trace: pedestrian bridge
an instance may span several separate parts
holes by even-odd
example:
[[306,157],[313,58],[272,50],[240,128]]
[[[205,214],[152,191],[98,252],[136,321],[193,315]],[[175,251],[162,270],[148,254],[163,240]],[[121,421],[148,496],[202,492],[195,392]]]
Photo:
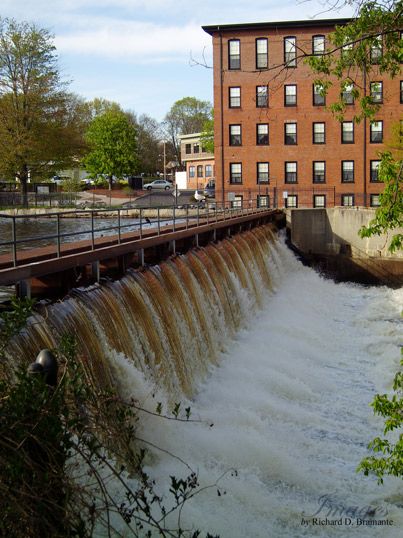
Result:
[[[71,288],[98,282],[104,277],[116,278],[123,274],[127,268],[157,263],[171,255],[185,252],[191,248],[202,246],[211,241],[216,241],[246,229],[282,219],[282,212],[264,207],[257,207],[252,202],[235,207],[222,206],[217,203],[207,203],[202,206],[186,206],[165,208],[80,210],[51,212],[38,215],[12,215],[0,214],[1,227],[8,230],[8,237],[0,242],[0,286],[16,286],[18,296],[60,296],[68,292]],[[46,221],[47,233],[37,232],[37,223]],[[64,228],[69,221],[69,232]]]

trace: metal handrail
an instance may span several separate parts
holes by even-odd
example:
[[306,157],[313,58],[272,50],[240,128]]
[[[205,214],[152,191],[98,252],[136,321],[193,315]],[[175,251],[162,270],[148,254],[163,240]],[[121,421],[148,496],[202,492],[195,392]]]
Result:
[[[192,204],[186,204],[179,207],[174,206],[143,208],[139,208],[138,222],[126,224],[122,223],[122,218],[131,218],[127,213],[131,209],[121,208],[108,208],[85,210],[72,210],[60,212],[52,212],[36,215],[14,215],[0,214],[0,218],[12,220],[12,239],[5,241],[0,241],[0,247],[12,246],[12,263],[15,268],[18,264],[18,246],[23,243],[28,244],[46,240],[56,240],[56,258],[62,257],[62,240],[68,237],[86,235],[90,234],[90,250],[95,250],[97,246],[96,234],[117,230],[117,234],[110,235],[110,239],[120,244],[122,240],[122,232],[126,228],[137,227],[140,239],[144,237],[145,225],[149,225],[150,231],[155,230],[155,236],[159,236],[161,232],[161,224],[165,222],[172,222],[172,231],[176,231],[182,222],[186,228],[198,226],[202,223],[218,222],[220,215],[223,220],[234,218],[242,215],[268,211],[270,207],[258,207],[254,199],[234,207],[217,202],[206,202],[204,206]],[[33,237],[18,238],[16,222],[20,219],[29,219],[47,218],[51,219],[56,217],[56,233],[40,235]],[[72,215],[78,216],[83,214],[89,215],[90,228],[72,232],[61,232],[61,218],[68,218]],[[113,223],[109,226],[104,226],[100,228],[95,228],[95,217],[104,213],[111,214],[116,213],[117,219],[117,224]],[[144,218],[144,211],[157,210],[157,217]],[[160,209],[167,209],[172,211],[172,216],[161,217]],[[189,209],[196,209],[194,214]],[[147,234],[150,238],[154,235]]]

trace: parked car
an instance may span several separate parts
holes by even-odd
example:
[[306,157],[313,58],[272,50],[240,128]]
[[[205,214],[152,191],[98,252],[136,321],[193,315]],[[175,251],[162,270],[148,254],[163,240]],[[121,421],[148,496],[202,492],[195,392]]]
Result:
[[171,182],[162,179],[158,179],[151,182],[152,183],[147,183],[143,185],[143,189],[151,191],[151,190],[158,189],[168,190],[172,188],[173,186]]
[[215,179],[211,179],[206,185],[204,189],[203,193],[205,197],[214,198],[215,196]]

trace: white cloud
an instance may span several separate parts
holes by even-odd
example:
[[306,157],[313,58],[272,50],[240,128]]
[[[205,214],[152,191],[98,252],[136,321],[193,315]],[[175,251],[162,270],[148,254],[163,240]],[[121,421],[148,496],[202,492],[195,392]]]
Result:
[[86,31],[73,32],[63,35],[59,34],[56,38],[56,47],[59,52],[102,56],[129,59],[136,62],[163,61],[175,58],[188,57],[190,51],[199,55],[205,47],[211,46],[211,38],[203,32],[199,25],[191,24],[184,26],[163,26],[151,23],[114,21],[112,24],[110,20],[100,24],[99,20],[96,25]]

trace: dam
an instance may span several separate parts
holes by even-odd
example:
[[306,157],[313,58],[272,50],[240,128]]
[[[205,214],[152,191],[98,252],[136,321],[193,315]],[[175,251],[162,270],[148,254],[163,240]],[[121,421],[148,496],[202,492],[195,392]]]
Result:
[[12,342],[8,353],[30,362],[40,349],[56,347],[61,332],[77,334],[80,355],[86,362],[93,380],[101,386],[116,385],[123,396],[137,398],[144,407],[154,410],[157,400],[167,406],[178,400],[191,407],[192,414],[200,423],[162,422],[152,414],[140,418],[142,434],[153,445],[163,447],[166,452],[156,452],[146,471],[154,478],[181,474],[184,461],[198,471],[201,487],[218,481],[227,494],[219,496],[209,488],[187,504],[182,515],[186,525],[227,538],[362,536],[369,531],[358,525],[327,526],[319,524],[307,526],[302,522],[315,513],[322,519],[337,506],[337,514],[365,511],[370,506],[394,524],[370,529],[371,536],[397,538],[403,525],[401,480],[389,478],[379,487],[375,479],[355,473],[359,461],[368,453],[366,444],[383,430],[369,405],[375,393],[390,391],[394,373],[398,369],[403,290],[333,283],[298,261],[271,225],[264,225],[171,258],[144,271],[129,271],[121,280],[74,290],[63,302],[41,305],[22,334]]

